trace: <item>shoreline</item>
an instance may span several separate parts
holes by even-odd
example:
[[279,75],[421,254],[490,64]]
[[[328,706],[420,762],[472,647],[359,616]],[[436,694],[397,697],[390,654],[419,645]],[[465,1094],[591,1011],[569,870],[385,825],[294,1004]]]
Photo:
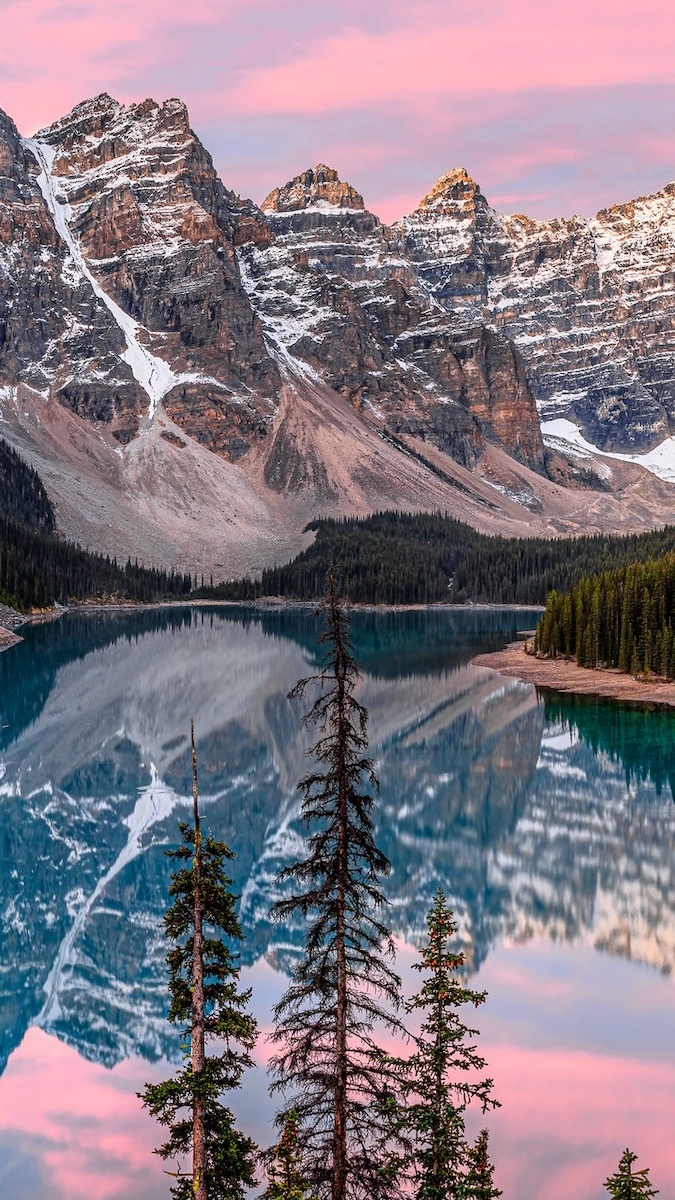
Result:
[[[445,611],[449,612],[500,611],[524,611],[543,614],[545,609],[544,605],[493,603],[471,603],[453,604],[444,602],[408,604],[380,604],[360,602],[353,603],[347,600],[344,605],[349,611],[364,612],[388,612]],[[186,599],[159,601],[160,606],[225,607],[260,609],[297,609],[320,610],[323,602],[321,598],[312,600],[298,600],[281,597],[259,597],[250,600]]]
[[540,658],[526,653],[523,641],[509,644],[504,650],[477,656],[471,660],[471,665],[490,668],[505,676],[518,678],[527,683],[561,692],[600,697],[622,701],[675,708],[675,681],[659,679],[639,680],[616,669],[600,668],[592,669],[580,667],[572,660]]
[[[22,614],[0,603],[0,653],[24,640],[16,631],[27,625],[39,624],[53,621],[70,612],[147,610],[182,607],[201,608],[242,608],[260,612],[301,610],[319,612],[322,606],[322,600],[296,600],[279,597],[262,597],[250,600],[217,600],[185,597],[147,602],[129,600],[109,601],[84,600],[78,603]],[[483,612],[514,611],[540,613],[544,611],[543,605],[474,603],[454,604],[440,602],[424,604],[392,605],[347,602],[348,611],[374,613],[427,612],[437,611],[450,612]]]

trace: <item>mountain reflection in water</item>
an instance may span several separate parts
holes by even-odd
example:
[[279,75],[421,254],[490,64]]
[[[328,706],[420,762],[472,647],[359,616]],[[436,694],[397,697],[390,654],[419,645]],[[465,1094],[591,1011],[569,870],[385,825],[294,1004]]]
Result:
[[[305,772],[311,735],[299,725],[304,706],[286,700],[294,681],[316,669],[321,618],[308,610],[174,610],[79,614],[27,631],[25,642],[0,655],[0,1066],[12,1059],[0,1082],[0,1192],[40,1200],[166,1200],[168,1184],[151,1153],[158,1134],[134,1094],[179,1054],[179,1039],[167,1022],[166,947],[160,930],[171,868],[163,854],[191,807],[190,717],[195,717],[205,824],[238,852],[232,866],[244,930],[244,973],[264,1029],[302,930],[269,928],[276,873],[300,847],[297,781]],[[534,614],[474,610],[353,614],[353,643],[364,670],[358,694],[370,712],[370,744],[381,782],[376,834],[394,867],[387,884],[402,973],[407,980],[433,892],[441,882],[455,909],[470,968],[491,995],[478,1020],[502,1107],[493,1127],[498,1183],[513,1200],[596,1200],[629,1135],[651,1164],[663,1200],[675,1171],[665,1130],[675,1098],[673,963],[675,959],[674,809],[670,780],[675,716],[547,694],[469,663],[475,653],[498,647],[532,624]],[[270,1135],[264,1073],[259,1069],[236,1100],[241,1119],[258,1139]]]
[[[190,718],[194,715],[205,823],[236,850],[233,871],[244,931],[243,963],[286,969],[303,938],[300,927],[271,928],[267,917],[279,868],[299,853],[297,780],[305,773],[311,734],[301,728],[302,705],[287,701],[288,689],[317,666],[320,617],[310,610],[176,609],[158,611],[79,614],[28,631],[25,642],[0,656],[0,913],[0,1069],[31,1026],[38,1026],[92,1061],[110,1066],[133,1056],[176,1058],[179,1041],[166,1021],[165,946],[161,930],[170,869],[164,855],[191,803]],[[675,961],[675,806],[672,802],[675,715],[549,694],[542,703],[533,687],[469,664],[474,654],[502,645],[534,622],[532,612],[432,611],[353,614],[354,649],[363,669],[358,698],[368,707],[370,744],[380,782],[376,837],[394,868],[387,884],[395,935],[405,944],[420,944],[432,893],[442,883],[456,912],[470,968],[475,972],[515,944],[561,944],[670,972]]]

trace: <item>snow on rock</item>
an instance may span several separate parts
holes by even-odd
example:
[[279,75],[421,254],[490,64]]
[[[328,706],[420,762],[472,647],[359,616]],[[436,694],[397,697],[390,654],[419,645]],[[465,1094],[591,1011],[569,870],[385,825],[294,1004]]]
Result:
[[578,425],[567,419],[560,418],[553,420],[542,422],[542,434],[545,444],[574,457],[589,458],[596,455],[620,461],[636,463],[665,481],[675,484],[675,437],[668,437],[652,450],[641,454],[626,454],[601,450],[584,437]]
[[141,327],[108,295],[96,280],[85,261],[78,244],[69,227],[71,211],[57,180],[52,174],[52,167],[57,151],[46,142],[34,138],[25,140],[24,144],[33,153],[41,168],[38,178],[39,185],[54,221],[57,231],[68,249],[74,267],[91,286],[93,291],[106,307],[123,333],[127,347],[123,357],[130,367],[135,378],[150,399],[148,417],[153,418],[163,397],[180,382],[191,382],[196,376],[176,375],[166,361],[150,353],[140,340]]

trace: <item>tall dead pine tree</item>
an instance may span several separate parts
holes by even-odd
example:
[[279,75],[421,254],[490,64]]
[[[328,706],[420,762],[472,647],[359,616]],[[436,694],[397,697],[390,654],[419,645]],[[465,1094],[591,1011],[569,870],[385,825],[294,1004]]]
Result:
[[281,923],[299,915],[306,921],[305,954],[295,969],[289,988],[276,1009],[274,1039],[278,1049],[272,1064],[276,1077],[272,1087],[289,1098],[279,1123],[292,1111],[296,1112],[304,1172],[314,1194],[333,1200],[377,1200],[394,1192],[386,1149],[386,1114],[389,1068],[373,1037],[377,1024],[398,1029],[399,980],[392,967],[394,948],[383,914],[387,905],[379,884],[390,871],[390,863],[375,844],[372,818],[376,781],[367,751],[367,712],[354,695],[358,673],[349,642],[347,618],[329,573],[325,600],[324,665],[319,675],[300,681],[290,696],[303,696],[310,686],[320,688],[304,722],[318,727],[320,736],[310,752],[319,768],[298,784],[303,797],[302,816],[309,831],[306,859],[282,870],[278,882],[291,884],[294,894],[277,902],[272,915]]
[[[224,864],[234,856],[226,845],[202,834],[198,797],[197,762],[193,725],[191,729],[194,825],[180,824],[183,844],[166,855],[182,864],[174,874],[169,891],[174,900],[164,917],[165,931],[173,943],[168,955],[171,1003],[169,1020],[181,1026],[187,1049],[184,1066],[168,1081],[147,1085],[140,1097],[153,1115],[170,1130],[170,1138],[156,1151],[163,1159],[192,1160],[192,1171],[175,1173],[176,1184],[170,1189],[176,1200],[241,1200],[247,1187],[254,1185],[254,1142],[237,1131],[231,1111],[222,1103],[222,1093],[240,1086],[244,1068],[253,1065],[250,1055],[257,1035],[255,1020],[246,1010],[251,993],[238,991],[239,969],[231,945],[242,937]],[[206,1052],[211,1038],[224,1042],[224,1049],[214,1056]]]

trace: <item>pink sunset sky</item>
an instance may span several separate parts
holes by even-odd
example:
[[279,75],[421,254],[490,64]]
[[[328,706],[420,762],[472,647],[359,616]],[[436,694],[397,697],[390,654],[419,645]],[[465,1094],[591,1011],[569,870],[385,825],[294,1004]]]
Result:
[[318,161],[327,161],[364,194],[367,205],[388,221],[410,210],[443,172],[464,165],[497,208],[543,216],[594,213],[599,207],[653,191],[675,177],[675,18],[671,0],[503,0],[372,0],[369,5],[350,0],[189,0],[0,0],[0,103],[26,135],[62,115],[81,99],[105,91],[125,102],[179,95],[188,105],[193,126],[211,152],[226,186],[260,201],[271,188]]

